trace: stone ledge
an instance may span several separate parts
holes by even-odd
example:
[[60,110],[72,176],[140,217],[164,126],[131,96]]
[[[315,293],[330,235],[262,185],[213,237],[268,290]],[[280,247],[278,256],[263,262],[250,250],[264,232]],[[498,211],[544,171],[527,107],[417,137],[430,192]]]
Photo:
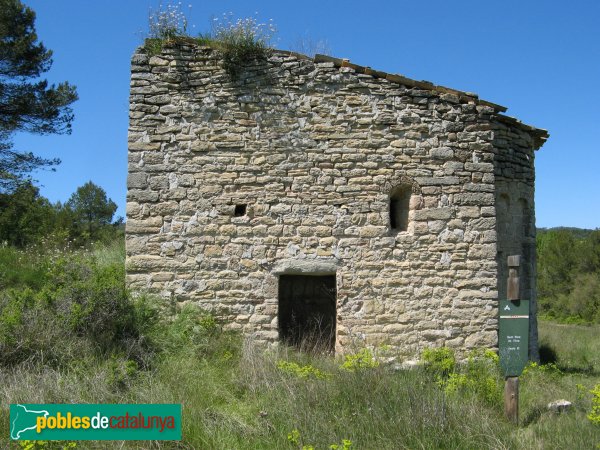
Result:
[[273,268],[272,273],[276,275],[287,274],[305,274],[328,275],[335,274],[339,266],[339,261],[336,257],[329,259],[288,259],[277,262]]

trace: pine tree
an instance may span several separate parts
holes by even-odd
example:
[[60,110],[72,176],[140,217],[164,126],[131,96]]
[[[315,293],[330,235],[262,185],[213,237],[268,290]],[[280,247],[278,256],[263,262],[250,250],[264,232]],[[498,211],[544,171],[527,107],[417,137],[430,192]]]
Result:
[[23,247],[38,242],[41,238],[46,237],[54,231],[55,226],[54,222],[58,211],[45,197],[40,196],[38,188],[26,182],[20,185],[11,193],[0,193],[0,245],[7,244],[18,247]]
[[109,198],[107,198],[106,192],[100,187],[89,181],[77,189],[71,196],[65,205],[73,211],[74,225],[81,240],[86,241],[93,241],[101,238],[102,230],[109,226],[117,209],[117,205]]
[[0,0],[0,191],[14,190],[35,169],[53,166],[61,162],[57,159],[45,159],[28,152],[14,150],[10,137],[19,130],[43,135],[70,133],[74,116],[70,104],[77,100],[76,88],[67,82],[49,86],[47,81],[39,79],[40,75],[50,69],[52,62],[52,51],[46,49],[38,39],[35,29],[35,13],[18,0]]

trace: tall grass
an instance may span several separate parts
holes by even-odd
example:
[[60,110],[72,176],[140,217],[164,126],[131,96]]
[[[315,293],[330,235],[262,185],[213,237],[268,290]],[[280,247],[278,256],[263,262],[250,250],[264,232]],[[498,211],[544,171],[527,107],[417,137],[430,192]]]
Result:
[[35,252],[29,251],[25,251],[6,246],[0,246],[0,290],[12,288],[20,289],[26,287],[40,288],[46,283],[47,275],[51,262],[45,255],[42,256]]
[[[521,419],[523,426],[518,435],[531,447],[524,446],[523,448],[593,448],[600,443],[600,428],[586,418],[591,408],[591,389],[600,382],[600,359],[598,353],[600,346],[600,326],[563,325],[550,322],[540,321],[539,328],[541,352],[545,358],[542,365],[528,369],[521,379]],[[573,409],[567,414],[555,415],[548,412],[546,408],[548,402],[563,399],[573,402]]]
[[595,374],[600,376],[600,325],[568,325],[543,321],[539,321],[540,339],[540,352],[547,362],[554,362],[565,371]]
[[[159,315],[148,297],[135,302],[123,287],[123,249],[121,243],[91,251],[60,255],[28,254],[32,267],[46,267],[42,284],[22,278],[0,289],[0,345],[12,352],[11,359],[0,355],[0,437],[9,437],[8,404],[17,402],[38,403],[181,403],[183,408],[183,440],[179,442],[118,442],[110,446],[133,448],[266,449],[328,448],[351,443],[351,448],[466,449],[593,448],[600,440],[600,428],[585,417],[591,411],[591,388],[600,382],[598,357],[598,328],[565,326],[540,323],[541,342],[554,353],[555,365],[531,366],[521,380],[521,427],[513,427],[503,418],[501,401],[496,395],[500,386],[495,366],[486,359],[474,359],[466,365],[443,363],[453,355],[440,353],[428,356],[429,364],[412,370],[395,370],[391,366],[374,362],[367,351],[346,359],[316,352],[301,352],[285,347],[264,349],[223,328],[213,317],[189,305],[170,316]],[[547,402],[563,398],[575,402],[571,412],[558,415],[546,411]],[[7,311],[35,320],[15,321],[20,328],[6,328]],[[106,442],[78,442],[78,448],[106,448]],[[10,348],[8,340],[25,338],[30,347]],[[102,323],[107,330],[121,330],[104,336],[94,324]],[[120,315],[106,314],[105,309],[122,311]],[[15,301],[27,293],[28,302]]]

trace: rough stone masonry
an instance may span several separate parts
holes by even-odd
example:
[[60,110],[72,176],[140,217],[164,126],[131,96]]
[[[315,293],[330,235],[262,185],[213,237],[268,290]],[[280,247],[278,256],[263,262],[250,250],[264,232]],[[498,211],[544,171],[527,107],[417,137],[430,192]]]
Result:
[[231,328],[240,329],[260,342],[296,341],[314,320],[331,334],[330,346],[339,352],[353,345],[390,345],[409,358],[428,346],[449,346],[461,353],[477,347],[497,347],[497,301],[506,295],[506,255],[522,254],[522,298],[532,299],[531,351],[536,354],[535,287],[534,154],[549,134],[501,114],[507,109],[471,94],[362,67],[344,60],[318,55],[314,59],[290,52],[274,51],[267,59],[246,65],[236,80],[225,71],[220,53],[208,47],[180,43],[166,47],[159,56],[148,56],[140,48],[132,58],[126,239],[128,284],[135,290],[155,293],[172,302],[192,302],[220,316]]

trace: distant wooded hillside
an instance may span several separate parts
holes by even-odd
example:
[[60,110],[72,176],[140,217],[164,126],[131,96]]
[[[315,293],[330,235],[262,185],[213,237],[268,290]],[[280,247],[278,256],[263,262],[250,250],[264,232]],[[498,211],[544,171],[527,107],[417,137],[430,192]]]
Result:
[[558,227],[547,229],[541,228],[537,230],[537,275],[538,297],[540,308],[540,314],[549,318],[570,322],[593,322],[600,323],[600,229],[593,230],[568,227]]
[[571,227],[559,227],[545,228],[537,228],[537,233],[538,235],[550,232],[559,231],[565,231],[573,235],[577,239],[586,239],[589,235],[595,231],[594,229],[590,229]]

